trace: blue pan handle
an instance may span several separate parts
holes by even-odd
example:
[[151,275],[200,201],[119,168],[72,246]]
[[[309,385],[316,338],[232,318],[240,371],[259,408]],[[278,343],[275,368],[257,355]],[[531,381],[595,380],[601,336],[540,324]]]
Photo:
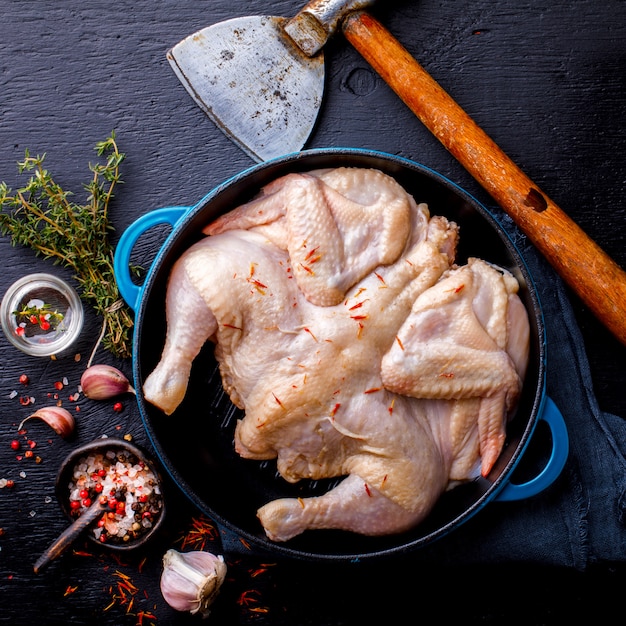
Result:
[[514,501],[531,497],[539,493],[552,484],[560,474],[564,467],[569,453],[569,439],[566,424],[560,411],[551,398],[546,397],[543,409],[539,419],[543,419],[550,429],[552,440],[552,452],[543,470],[534,478],[522,484],[507,483],[504,487],[495,497],[495,501]]
[[190,207],[175,206],[154,210],[140,217],[127,228],[121,236],[114,253],[114,273],[120,294],[132,310],[136,311],[139,305],[142,288],[134,283],[130,274],[129,267],[131,253],[140,236],[156,225],[169,224],[173,227],[179,222],[183,215],[189,211]]

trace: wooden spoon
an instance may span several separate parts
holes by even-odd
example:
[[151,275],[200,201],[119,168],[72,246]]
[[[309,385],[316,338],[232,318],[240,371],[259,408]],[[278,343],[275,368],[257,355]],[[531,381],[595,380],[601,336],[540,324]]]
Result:
[[34,565],[34,572],[38,573],[48,565],[52,561],[59,557],[101,514],[106,508],[106,503],[102,504],[98,497],[89,508],[84,512],[65,530],[59,536],[44,552],[38,559]]

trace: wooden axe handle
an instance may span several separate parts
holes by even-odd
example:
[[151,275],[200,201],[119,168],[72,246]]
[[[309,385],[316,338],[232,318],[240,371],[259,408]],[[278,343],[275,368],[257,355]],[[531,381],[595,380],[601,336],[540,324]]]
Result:
[[490,194],[516,223],[593,313],[626,346],[626,273],[593,241],[544,193],[533,183],[381,24],[366,12],[359,11],[349,15],[341,24],[345,37],[425,125]]

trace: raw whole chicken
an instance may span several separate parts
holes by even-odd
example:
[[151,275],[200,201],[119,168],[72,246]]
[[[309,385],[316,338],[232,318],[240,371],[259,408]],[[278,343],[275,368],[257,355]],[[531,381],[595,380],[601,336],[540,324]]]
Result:
[[[394,534],[415,526],[425,517],[445,490],[488,473],[502,450],[507,422],[516,406],[528,360],[529,328],[527,313],[517,294],[519,284],[510,273],[475,257],[462,266],[454,265],[458,226],[441,216],[431,216],[426,204],[418,204],[393,178],[370,168],[338,168],[283,176],[265,187],[258,197],[208,224],[204,239],[190,247],[173,266],[166,294],[167,333],[160,362],[144,383],[144,397],[168,415],[175,411],[185,394],[193,360],[207,340],[213,341],[225,391],[245,415],[235,428],[235,451],[247,459],[276,459],[278,470],[287,482],[343,476],[340,483],[323,495],[309,498],[283,498],[266,503],[257,513],[269,539],[284,542],[308,529],[335,528],[370,535]],[[190,310],[195,323],[187,323]]]

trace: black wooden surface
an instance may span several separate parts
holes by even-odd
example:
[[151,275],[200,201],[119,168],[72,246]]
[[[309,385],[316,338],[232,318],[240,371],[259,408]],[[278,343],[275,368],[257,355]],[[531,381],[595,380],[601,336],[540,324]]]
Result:
[[[0,57],[0,178],[14,188],[23,182],[15,167],[26,149],[47,154],[46,163],[64,187],[80,195],[90,175],[86,164],[94,159],[93,145],[115,129],[121,150],[128,155],[122,170],[124,181],[110,210],[117,235],[143,213],[165,205],[193,205],[214,186],[252,163],[198,109],[166,64],[165,49],[201,27],[236,16],[256,14],[293,15],[300,6],[292,1],[102,0],[3,0]],[[621,265],[626,266],[625,232],[626,160],[626,3],[621,0],[457,0],[453,2],[424,1],[381,3],[375,14],[533,180]],[[67,554],[39,576],[32,573],[32,563],[66,525],[52,491],[59,462],[72,448],[97,436],[131,434],[136,443],[148,446],[136,405],[126,397],[122,414],[113,412],[112,403],[81,400],[76,437],[64,442],[41,423],[28,427],[42,463],[17,458],[10,445],[19,423],[33,407],[22,407],[10,391],[33,396],[38,407],[47,403],[55,381],[68,378],[67,395],[74,391],[99,329],[99,321],[90,311],[77,349],[84,361],[39,359],[25,356],[0,337],[0,478],[12,478],[17,485],[0,491],[0,623],[136,624],[144,611],[143,623],[194,623],[165,605],[158,590],[161,555],[185,533],[197,511],[172,489],[166,532],[148,550],[117,560],[97,546],[79,545],[82,554]],[[579,572],[518,564],[422,572],[417,561],[400,571],[394,562],[348,573],[339,568],[290,563],[265,568],[265,560],[244,559],[231,565],[228,579],[209,623],[323,624],[372,623],[409,614],[415,622],[428,615],[474,623],[560,624],[569,618],[619,611],[626,575],[618,563]],[[336,38],[327,49],[327,91],[317,127],[308,147],[343,146],[373,148],[409,157],[445,174],[490,206],[492,201],[341,38]],[[626,350],[572,297],[590,361],[600,408],[626,418]],[[70,279],[69,273],[38,258],[28,248],[13,248],[7,237],[0,237],[0,293],[23,274],[47,270]],[[132,605],[122,603],[115,592],[120,572],[130,577],[136,588]],[[97,361],[114,363],[130,375],[131,362],[116,362],[100,351]],[[239,603],[240,593],[252,590],[253,602]],[[23,372],[31,378],[28,390],[17,382]]]

